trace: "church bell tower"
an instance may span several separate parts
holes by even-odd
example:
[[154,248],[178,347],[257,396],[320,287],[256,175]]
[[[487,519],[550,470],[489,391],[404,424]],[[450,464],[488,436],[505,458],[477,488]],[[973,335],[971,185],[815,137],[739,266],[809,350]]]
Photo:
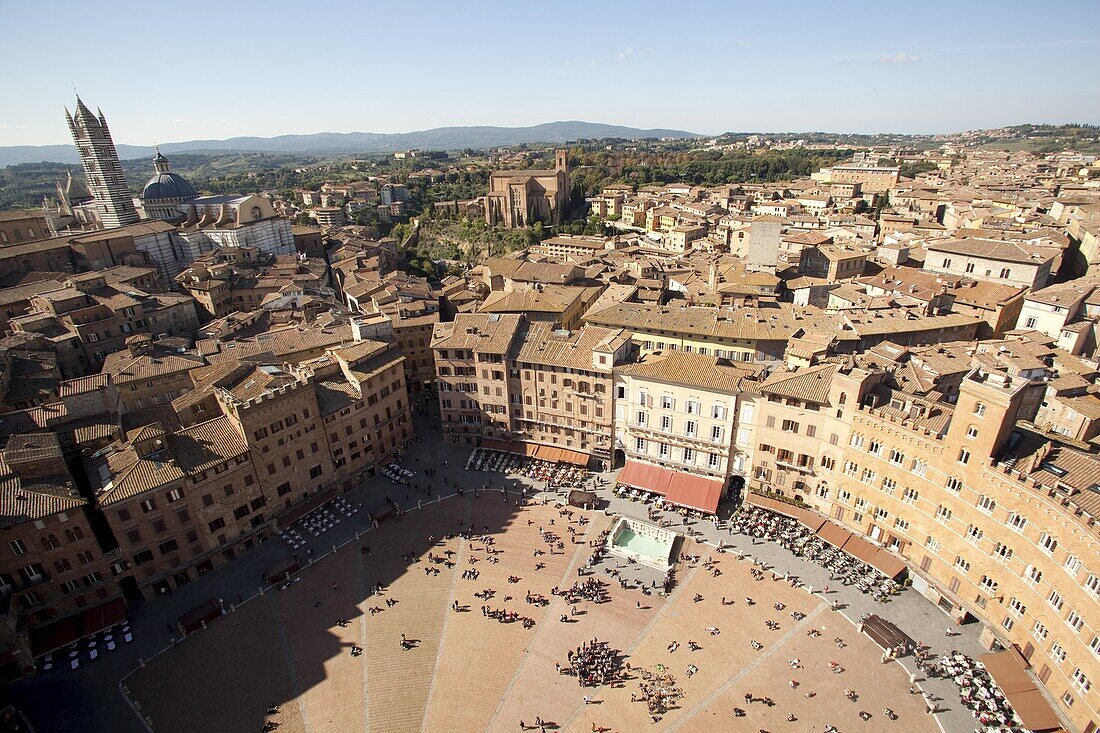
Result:
[[137,223],[139,218],[121,168],[117,152],[102,112],[95,116],[77,96],[76,113],[71,115],[66,107],[65,113],[68,124],[79,154],[85,175],[87,186],[95,201],[98,217],[106,229]]

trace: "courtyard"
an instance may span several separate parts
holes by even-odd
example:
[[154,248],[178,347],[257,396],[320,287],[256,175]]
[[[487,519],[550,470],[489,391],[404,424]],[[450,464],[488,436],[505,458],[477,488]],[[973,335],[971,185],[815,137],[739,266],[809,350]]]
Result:
[[[407,487],[379,475],[344,496],[356,512],[333,511],[334,524],[316,537],[297,524],[298,546],[272,539],[165,598],[130,608],[135,640],[74,671],[57,669],[5,688],[5,700],[17,703],[40,729],[63,733],[93,729],[123,733],[172,730],[249,731],[275,724],[280,731],[377,730],[518,730],[521,720],[534,731],[540,718],[550,730],[710,730],[731,725],[748,730],[925,730],[966,731],[976,723],[950,680],[923,678],[909,659],[881,665],[881,650],[852,625],[864,613],[880,613],[937,650],[980,654],[976,626],[958,627],[945,639],[948,620],[933,604],[910,590],[884,604],[840,584],[823,596],[827,571],[771,542],[754,541],[699,520],[675,551],[700,558],[674,563],[675,586],[668,598],[617,583],[660,585],[662,572],[612,556],[595,567],[593,575],[577,578],[593,553],[589,545],[621,515],[646,522],[648,507],[613,496],[614,474],[600,474],[601,510],[563,517],[555,505],[566,496],[527,478],[463,468],[471,450],[443,444],[429,422],[401,461],[416,474]],[[554,664],[566,665],[568,651],[595,638],[619,652],[630,669],[623,687],[581,688],[576,678],[558,674]],[[642,675],[670,674],[684,696],[654,724],[640,695]],[[185,639],[171,629],[177,617],[214,596],[231,612]],[[567,604],[549,591],[591,578],[605,581],[610,602]],[[269,587],[260,574],[297,554],[304,566],[287,588]],[[482,605],[531,618],[534,626],[499,622],[482,614]],[[369,514],[393,502],[408,512],[372,528]],[[771,570],[798,575],[802,589],[772,578]],[[538,528],[559,536],[564,549],[552,552]],[[491,538],[497,562],[489,562],[482,536]],[[909,694],[908,672],[915,672],[920,694]],[[527,593],[550,600],[548,606],[526,603]],[[925,713],[925,697],[940,706],[934,716]],[[528,507],[516,506],[523,490],[532,498]],[[690,529],[668,514],[678,532]],[[401,634],[417,643],[403,650]],[[451,536],[470,528],[471,540]]]
[[[617,578],[609,572],[625,562],[613,557],[595,565],[592,576],[606,582],[607,602],[570,604],[551,590],[573,585],[594,551],[590,543],[613,522],[608,514],[572,509],[570,517],[552,499],[518,507],[517,495],[472,491],[431,503],[385,523],[308,566],[283,590],[271,589],[146,663],[125,681],[128,692],[155,731],[255,731],[272,722],[282,731],[518,730],[520,725],[565,730],[712,730],[731,725],[772,730],[938,730],[901,666],[880,663],[881,650],[824,600],[766,572],[757,580],[752,561],[688,539],[682,546],[674,570],[678,582],[669,596],[641,590],[643,568],[625,567]],[[595,638],[620,651],[631,670],[622,686],[585,687],[557,670],[571,650]],[[654,719],[640,697],[640,671],[671,674],[683,694],[672,709]],[[502,623],[482,613],[483,605],[529,617],[535,624]],[[549,598],[547,606],[527,602],[528,596]],[[471,540],[457,535],[468,527]]]

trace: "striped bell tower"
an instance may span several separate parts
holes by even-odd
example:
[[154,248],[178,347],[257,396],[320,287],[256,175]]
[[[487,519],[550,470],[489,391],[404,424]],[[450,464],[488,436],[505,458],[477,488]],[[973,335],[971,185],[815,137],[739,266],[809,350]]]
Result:
[[88,188],[94,199],[99,218],[105,228],[113,228],[138,222],[139,218],[121,168],[117,152],[102,112],[95,116],[77,96],[75,116],[65,109],[66,118],[81,160]]

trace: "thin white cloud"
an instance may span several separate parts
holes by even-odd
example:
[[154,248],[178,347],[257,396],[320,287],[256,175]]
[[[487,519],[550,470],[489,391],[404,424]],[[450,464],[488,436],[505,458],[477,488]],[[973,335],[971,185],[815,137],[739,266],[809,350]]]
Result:
[[879,57],[878,63],[883,64],[906,64],[918,62],[922,60],[921,56],[909,53],[900,52],[892,56]]

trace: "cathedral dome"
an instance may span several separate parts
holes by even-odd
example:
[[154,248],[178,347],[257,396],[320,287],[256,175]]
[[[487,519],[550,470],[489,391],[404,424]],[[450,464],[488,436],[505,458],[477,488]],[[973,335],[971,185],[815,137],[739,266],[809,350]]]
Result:
[[177,174],[170,172],[168,159],[160,153],[159,148],[154,159],[155,174],[146,183],[143,190],[142,199],[146,202],[162,200],[188,200],[198,197],[197,192],[187,180]]
[[143,201],[170,199],[188,199],[197,197],[197,193],[190,183],[177,174],[168,172],[154,174],[146,183],[142,195]]

